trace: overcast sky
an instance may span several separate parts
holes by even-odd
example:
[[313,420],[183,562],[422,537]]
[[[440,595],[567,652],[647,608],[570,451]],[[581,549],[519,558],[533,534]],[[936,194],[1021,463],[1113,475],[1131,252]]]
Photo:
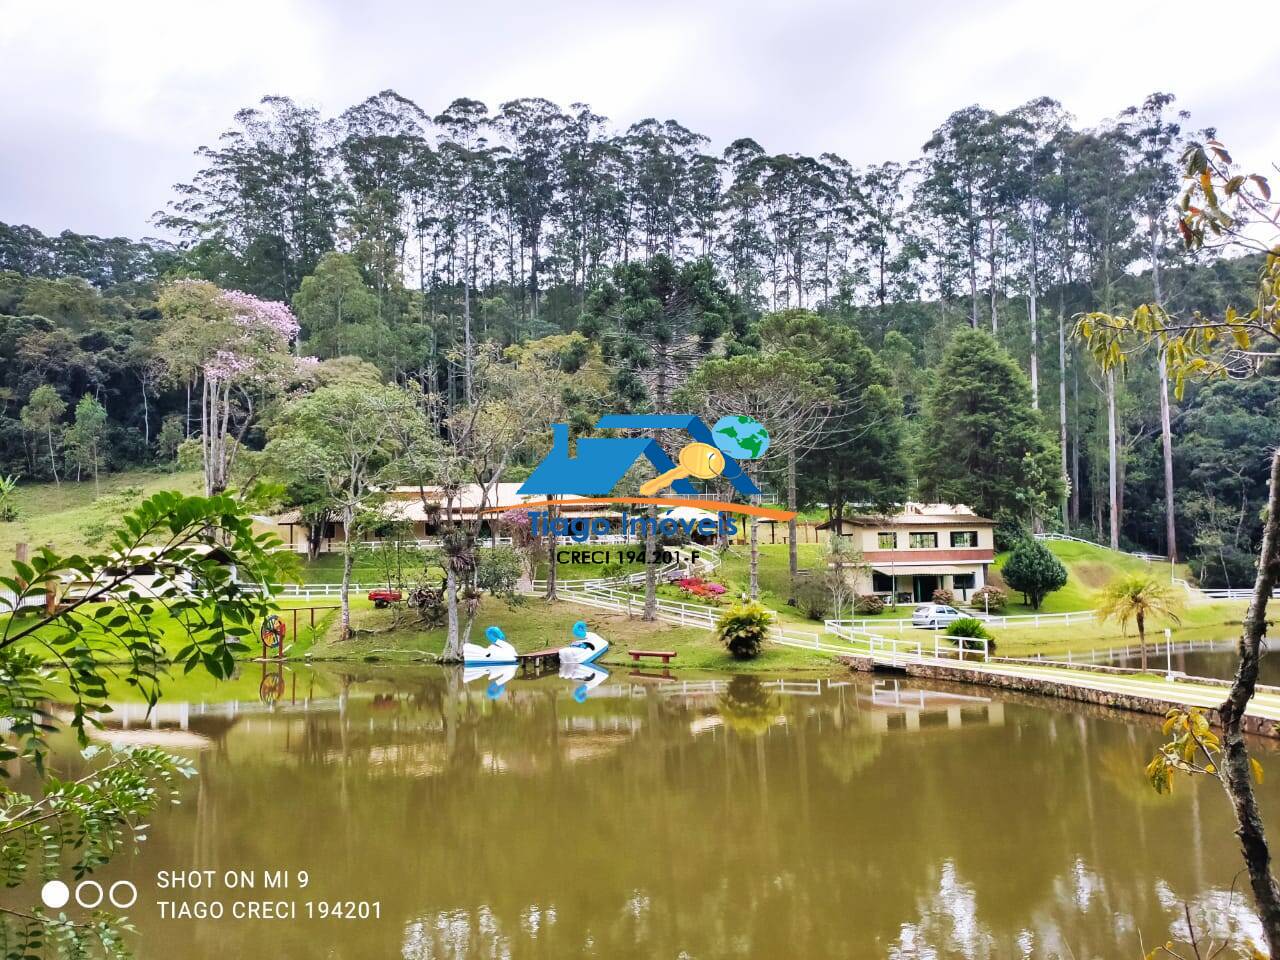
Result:
[[[221,0],[196,4],[177,0],[0,0],[0,221],[107,235],[155,235],[148,219],[197,168],[192,151],[228,127],[234,112],[268,94],[285,94],[331,115],[389,86],[433,114],[459,95],[495,104],[519,96],[543,96],[563,105],[584,100],[621,127],[644,117],[673,118],[710,137],[716,151],[738,136],[752,136],[771,152],[836,152],[856,164],[911,157],[950,111],[974,102],[1002,111],[1041,94],[1058,99],[1087,126],[1158,90],[1174,92],[1196,126],[1215,125],[1239,160],[1261,171],[1280,158],[1280,126],[1272,106],[1280,68],[1275,0],[1249,0],[1210,8],[1218,34],[1202,33],[1203,3],[1078,0],[1072,4],[884,0],[876,3],[823,0],[752,0],[605,2],[483,0],[446,4],[417,0]],[[1206,49],[1230,58],[1219,69],[1199,60]]]

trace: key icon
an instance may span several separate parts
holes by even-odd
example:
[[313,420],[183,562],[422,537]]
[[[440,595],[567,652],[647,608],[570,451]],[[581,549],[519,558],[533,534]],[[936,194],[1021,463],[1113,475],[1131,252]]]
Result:
[[721,475],[726,465],[724,454],[717,447],[701,442],[691,442],[681,449],[677,458],[677,466],[644,483],[639,490],[641,496],[650,496],[657,493],[677,480],[691,476],[700,479],[708,479]]

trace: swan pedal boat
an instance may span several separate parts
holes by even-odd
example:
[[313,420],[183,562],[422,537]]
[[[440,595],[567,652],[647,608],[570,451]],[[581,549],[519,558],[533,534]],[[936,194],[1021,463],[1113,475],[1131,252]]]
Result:
[[487,646],[470,643],[463,644],[463,657],[464,667],[474,667],[500,665],[514,665],[518,662],[517,653],[513,645],[507,641],[502,630],[496,626],[489,626],[484,633],[489,641]]
[[575,640],[558,651],[561,664],[590,664],[604,654],[609,648],[609,642],[597,634],[588,630],[585,621],[577,621],[572,630]]

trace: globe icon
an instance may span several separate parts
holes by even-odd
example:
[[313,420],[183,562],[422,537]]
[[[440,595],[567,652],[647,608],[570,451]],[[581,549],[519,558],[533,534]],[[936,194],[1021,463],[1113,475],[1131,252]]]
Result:
[[712,430],[716,446],[725,453],[737,460],[752,460],[761,458],[768,449],[770,438],[764,426],[752,418],[739,415],[726,415],[717,420]]

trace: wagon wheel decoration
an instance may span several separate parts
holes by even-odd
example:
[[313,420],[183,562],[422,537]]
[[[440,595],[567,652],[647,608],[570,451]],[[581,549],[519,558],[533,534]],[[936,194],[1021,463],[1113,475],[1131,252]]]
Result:
[[260,683],[259,693],[261,702],[266,703],[272,703],[279,700],[284,690],[285,684],[284,675],[280,672],[264,674]]
[[260,638],[265,647],[272,648],[280,648],[286,635],[286,625],[282,618],[274,613],[264,619],[260,632]]

